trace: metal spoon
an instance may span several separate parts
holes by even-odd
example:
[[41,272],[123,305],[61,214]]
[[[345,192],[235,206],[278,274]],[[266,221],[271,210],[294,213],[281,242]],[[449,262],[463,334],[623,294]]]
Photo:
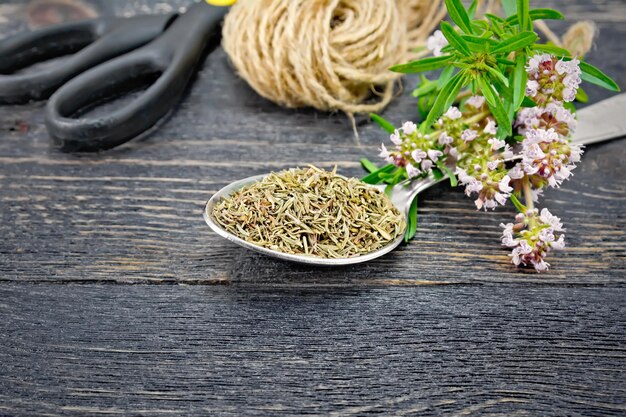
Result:
[[[214,194],[206,204],[203,215],[206,222],[212,230],[221,236],[245,248],[276,258],[305,264],[335,266],[354,264],[368,261],[379,257],[389,252],[398,246],[403,240],[402,234],[383,248],[364,255],[348,258],[324,258],[313,256],[289,254],[258,246],[242,239],[224,230],[215,220],[212,215],[214,205],[222,198],[227,196],[243,187],[261,180],[266,175],[258,175],[231,183]],[[621,94],[584,108],[577,112],[578,125],[572,139],[573,143],[586,145],[617,138],[626,135],[626,117],[624,113],[626,106],[626,94]],[[403,213],[407,214],[411,202],[416,195],[444,179],[435,180],[431,177],[410,181],[406,181],[393,187],[390,198],[393,204]],[[385,185],[373,185],[372,187],[384,190]]]

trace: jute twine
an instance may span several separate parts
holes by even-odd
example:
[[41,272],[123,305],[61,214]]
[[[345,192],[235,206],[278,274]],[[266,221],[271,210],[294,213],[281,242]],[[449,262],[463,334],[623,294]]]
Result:
[[[226,18],[223,29],[223,46],[240,76],[260,95],[280,105],[293,108],[310,106],[323,111],[341,110],[350,117],[358,141],[353,113],[380,112],[394,98],[394,86],[400,75],[387,70],[390,66],[426,55],[428,51],[415,52],[416,47],[423,46],[429,35],[445,16],[444,0],[239,0],[231,9]],[[550,30],[544,22],[536,21],[537,27],[551,41],[570,50],[575,56],[583,56],[592,45],[594,26],[589,22],[580,22],[570,28],[562,40]],[[502,3],[498,0],[479,0],[477,16],[487,12],[498,13]]]
[[424,43],[430,33],[446,14],[441,0],[239,0],[231,9],[225,20],[223,31],[223,45],[237,71],[256,92],[274,102],[287,107],[313,107],[324,111],[340,110],[348,114],[381,111],[394,97],[394,85],[400,74],[387,71],[389,67],[416,57],[411,49]]

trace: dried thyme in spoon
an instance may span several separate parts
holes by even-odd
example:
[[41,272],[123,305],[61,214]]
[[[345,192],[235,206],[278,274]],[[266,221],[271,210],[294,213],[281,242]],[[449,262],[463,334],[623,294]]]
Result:
[[247,186],[220,200],[213,209],[213,217],[225,230],[255,245],[286,253],[331,258],[345,258],[366,254],[382,248],[404,233],[405,223],[404,217],[382,192],[353,178],[349,179],[336,174],[336,170],[330,172],[311,166],[303,169],[293,169],[270,174],[260,181]]

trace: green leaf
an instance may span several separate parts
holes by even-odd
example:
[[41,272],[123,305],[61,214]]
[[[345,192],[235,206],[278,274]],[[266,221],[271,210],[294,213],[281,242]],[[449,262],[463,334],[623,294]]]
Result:
[[442,89],[436,99],[422,126],[423,129],[429,128],[439,116],[445,112],[452,104],[461,88],[463,87],[466,80],[465,73],[461,71],[448,81]]
[[407,226],[404,237],[405,242],[407,242],[415,236],[417,227],[418,220],[417,215],[417,211],[418,197],[416,196],[411,203],[408,213],[407,220]]
[[522,101],[521,106],[522,107],[528,108],[532,107],[536,107],[537,105],[537,103],[533,100],[530,98],[526,96],[525,95]]
[[392,173],[387,172],[383,172],[379,174],[380,179],[381,179],[388,184],[393,185],[397,184],[402,181],[407,177],[405,168],[397,167]]
[[497,79],[501,80],[500,81],[504,86],[504,87],[508,88],[509,84],[509,82],[507,78],[497,69],[488,66],[484,66],[485,70],[490,74]]
[[[529,14],[532,21],[537,20],[563,20],[565,16],[556,10],[552,9],[539,8],[537,9],[530,10]],[[519,20],[518,15],[513,15],[506,19],[506,23],[512,26],[518,24]]]
[[374,113],[370,113],[370,119],[376,123],[384,130],[388,133],[394,133],[395,129],[395,127],[388,121],[381,116],[378,115]]
[[520,202],[518,198],[513,193],[510,195],[510,199],[513,204],[520,213],[526,213],[528,210],[528,208]]
[[489,13],[485,13],[485,17],[491,21],[493,25],[494,21],[496,23],[503,24],[507,21],[499,16]]
[[[473,0],[468,9],[467,13],[470,20],[474,19],[477,7],[478,2],[477,0]],[[472,24],[475,22],[471,22]]]
[[[490,81],[495,91],[496,91],[502,102],[513,102],[513,91],[498,78],[492,78]],[[507,82],[508,84],[508,79]]]
[[431,172],[435,180],[439,180],[443,178],[444,176],[444,175],[437,167],[433,167]]
[[555,55],[562,58],[569,57],[571,56],[570,52],[563,48],[554,45],[548,44],[535,44],[531,46],[533,50],[542,52],[546,52],[550,54]]
[[519,25],[520,31],[529,30],[531,29],[531,23],[529,11],[530,9],[529,0],[517,0],[517,14],[519,21]]
[[363,158],[360,160],[362,167],[370,173],[378,171],[379,168],[367,158]]
[[443,33],[446,38],[453,47],[460,53],[466,56],[470,56],[471,54],[469,47],[463,39],[454,29],[448,22],[442,21],[440,26]]
[[492,39],[479,37],[470,35],[461,35],[461,37],[467,44],[469,48],[472,52],[486,52],[488,47],[495,47],[499,45],[498,41]]
[[576,98],[575,96],[576,101],[577,101],[581,103],[587,103],[588,101],[588,97],[586,93],[583,89],[579,87],[577,91]]
[[490,26],[488,22],[484,20],[472,20],[471,23],[472,26],[475,31],[475,32],[480,33],[486,31],[490,29]]
[[504,33],[503,24],[504,26],[505,21],[499,17],[498,16],[487,13],[485,15],[489,21],[491,25],[491,29],[499,38],[503,38]]
[[600,70],[592,65],[582,61],[578,64],[582,72],[581,76],[582,80],[595,84],[604,88],[612,91],[619,92],[620,88],[615,81],[605,74]]
[[455,51],[455,47],[449,44],[445,46],[441,49],[442,54],[443,53],[451,53]]
[[473,32],[471,28],[470,21],[469,17],[465,9],[460,0],[445,0],[445,4],[449,15],[452,21],[462,30],[467,34],[472,34]]
[[395,65],[389,68],[389,70],[400,73],[412,73],[428,71],[436,69],[443,67],[448,63],[452,56],[443,55],[445,56],[423,58],[418,60],[403,64]]
[[537,34],[533,32],[527,31],[516,34],[505,40],[501,41],[497,47],[491,49],[491,54],[507,53],[524,48],[533,44],[538,38]]
[[438,82],[437,82],[426,80],[419,85],[419,87],[413,90],[412,95],[414,97],[419,97],[423,96],[432,92],[437,88]]
[[362,178],[361,181],[370,184],[380,184],[383,180],[380,175],[383,174],[389,173],[394,170],[396,166],[392,164],[388,164]]
[[432,94],[425,96],[421,97],[418,101],[418,110],[422,118],[425,119],[430,110],[433,106],[436,99],[438,95],[438,93],[436,94]]
[[574,102],[565,102],[564,104],[563,102],[563,107],[570,111],[573,115],[574,114],[576,113],[576,109],[574,104],[572,103]]
[[436,83],[438,89],[440,89],[444,87],[444,86],[453,75],[455,70],[455,67],[451,66],[449,66],[441,72],[439,79]]
[[502,5],[504,9],[506,17],[511,16],[517,13],[517,4],[516,0],[502,0]]
[[527,74],[525,70],[526,56],[523,54],[517,54],[513,76],[513,110],[516,111],[520,107],[525,96],[526,85],[527,81]]
[[437,167],[439,167],[439,169],[447,174],[450,180],[450,183],[452,187],[456,187],[458,184],[458,182],[454,172],[441,160],[437,162]]
[[491,84],[482,77],[478,78],[479,85],[483,94],[492,113],[495,118],[499,128],[509,136],[512,134],[512,127],[507,112],[502,103],[495,93]]
[[497,58],[497,63],[500,64],[510,66],[514,66],[516,65],[515,62],[509,60],[504,58]]

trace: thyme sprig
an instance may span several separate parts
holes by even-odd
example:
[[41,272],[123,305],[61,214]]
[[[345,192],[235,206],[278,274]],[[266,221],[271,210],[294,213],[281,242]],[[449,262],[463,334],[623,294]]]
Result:
[[[441,69],[438,79],[428,79],[423,73],[413,95],[418,98],[418,109],[424,119],[418,126],[410,121],[397,128],[379,115],[372,115],[372,119],[390,134],[391,147],[381,146],[381,156],[389,163],[379,169],[367,160],[361,162],[370,173],[362,180],[371,184],[385,183],[392,186],[408,179],[431,176],[438,179],[447,174],[453,186],[463,185],[467,195],[477,195],[475,202],[479,209],[494,209],[510,200],[520,212],[515,223],[504,225],[503,245],[513,248],[511,256],[514,265],[528,264],[543,272],[548,266],[544,259],[550,251],[564,247],[564,230],[559,219],[544,208],[539,212],[534,205],[545,186],[557,187],[570,176],[583,150],[570,142],[570,137],[576,126],[574,100],[586,101],[586,93],[578,87],[582,80],[613,91],[619,91],[618,84],[600,70],[564,49],[549,43],[542,43],[533,25],[538,19],[564,19],[557,10],[543,8],[530,10],[529,0],[503,0],[506,17],[488,14],[476,19],[477,0],[466,9],[459,0],[444,0],[452,23],[443,21],[439,29],[428,39],[427,46],[434,56],[392,66],[391,71],[403,73],[420,73]],[[412,209],[405,236],[407,240],[414,237],[417,211]]]

